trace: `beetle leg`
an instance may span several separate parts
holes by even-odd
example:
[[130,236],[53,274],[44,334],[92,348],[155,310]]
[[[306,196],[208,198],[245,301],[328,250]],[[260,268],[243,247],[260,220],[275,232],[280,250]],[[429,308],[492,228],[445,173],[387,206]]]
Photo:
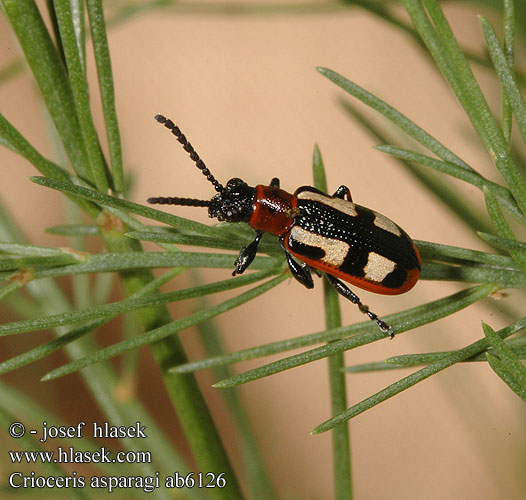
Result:
[[394,337],[394,333],[392,327],[381,319],[379,319],[377,315],[369,310],[368,306],[363,304],[359,298],[354,292],[338,279],[331,275],[326,273],[326,277],[330,284],[334,287],[337,292],[358,306],[361,312],[368,315],[371,320],[375,321],[378,326],[383,332],[388,333],[392,340]]
[[352,198],[351,193],[348,187],[343,185],[341,185],[336,191],[333,196],[339,198],[343,199],[346,197],[348,201],[352,202]]
[[313,271],[316,275],[317,277],[321,278],[325,274],[324,272],[319,270],[320,269],[312,268],[311,267],[311,271]]
[[279,188],[280,186],[280,180],[277,178],[272,178],[271,182],[270,180],[270,185],[271,187],[275,187]]
[[255,258],[257,251],[263,232],[258,232],[256,237],[253,242],[246,246],[242,248],[239,255],[234,264],[235,268],[232,274],[234,276],[238,274],[241,274],[245,271]]
[[289,252],[285,251],[287,262],[291,272],[295,279],[305,286],[305,287],[311,290],[314,286],[309,266],[307,264],[303,263],[300,264],[293,259]]

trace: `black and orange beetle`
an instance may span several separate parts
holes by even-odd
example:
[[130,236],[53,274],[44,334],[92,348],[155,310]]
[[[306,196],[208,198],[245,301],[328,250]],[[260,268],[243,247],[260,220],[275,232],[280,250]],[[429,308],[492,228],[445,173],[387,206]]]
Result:
[[277,236],[284,250],[291,273],[302,284],[309,289],[314,287],[310,268],[323,272],[331,285],[343,296],[358,305],[359,309],[378,325],[380,329],[393,337],[394,333],[390,325],[378,318],[341,280],[346,281],[366,290],[381,294],[401,294],[411,289],[418,280],[421,266],[421,258],[414,243],[404,230],[383,215],[353,203],[349,189],[341,185],[331,197],[313,187],[306,186],[298,188],[293,195],[281,189],[279,179],[273,178],[268,186],[262,185],[251,187],[241,179],[233,178],[224,186],[216,180],[182,132],[172,121],[161,115],[156,115],[155,119],[171,131],[197,166],[212,184],[218,193],[210,200],[174,197],[156,197],[147,199],[148,203],[207,207],[209,217],[220,221],[248,223],[257,233],[254,241],[242,249],[234,265],[233,275],[244,273],[254,258],[263,233],[267,232]]

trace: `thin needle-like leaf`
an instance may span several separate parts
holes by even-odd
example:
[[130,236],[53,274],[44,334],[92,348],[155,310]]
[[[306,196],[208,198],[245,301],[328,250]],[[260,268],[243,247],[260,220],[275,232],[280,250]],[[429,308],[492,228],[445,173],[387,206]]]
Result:
[[[447,21],[438,4],[435,0],[402,0],[415,26],[468,116],[477,133],[514,196],[522,212],[526,215],[526,185],[523,181],[510,155],[507,144],[494,118],[466,59],[455,38]],[[428,17],[428,13],[434,24],[433,26]],[[427,12],[423,7],[422,3],[426,6]]]
[[470,263],[476,262],[504,268],[516,267],[512,259],[507,256],[494,254],[486,252],[448,245],[424,241],[420,240],[416,240],[415,242],[423,258],[431,260],[437,260],[447,262],[453,262],[458,264],[460,259]]
[[49,247],[34,245],[30,245],[15,243],[0,243],[0,254],[3,253],[11,254],[21,256],[32,256],[36,257],[43,256],[47,257],[68,255],[74,258],[74,260],[80,261],[84,260],[82,253],[76,251],[72,249],[65,248]]
[[79,261],[80,259],[71,254],[61,254],[63,255],[41,256],[0,256],[0,271],[15,271],[33,268],[35,269],[42,268],[48,269],[55,267],[62,267]]
[[[515,239],[515,236],[508,223],[504,217],[496,201],[496,199],[492,192],[488,189],[484,188],[485,199],[488,212],[499,236],[506,239]],[[526,256],[521,252],[510,250],[509,252],[513,259],[519,267],[526,271]]]
[[[364,322],[352,326],[365,328],[365,333],[341,339],[341,329],[338,332],[340,339],[323,346],[277,361],[218,382],[213,386],[223,388],[245,383],[320,359],[327,357],[333,354],[358,347],[386,337],[386,333],[379,331],[376,326]],[[388,315],[383,318],[399,334],[405,331],[434,321],[465,308],[490,294],[494,289],[494,285],[480,285],[441,299],[396,314]],[[271,344],[257,350],[250,350],[250,354],[256,354],[254,357],[265,355],[275,346]],[[192,365],[192,370],[199,369],[204,366],[195,361]],[[188,369],[190,364],[185,367],[179,367],[174,370],[180,371]],[[348,335],[352,331],[350,327],[342,329]],[[289,341],[287,349],[292,348],[293,343]],[[328,334],[328,340],[334,340]],[[249,354],[246,349],[243,355]],[[296,342],[304,340],[300,338]],[[313,338],[309,338],[310,344]],[[211,360],[208,360],[208,368]],[[314,337],[320,339],[319,335]],[[213,360],[217,362],[221,360]]]
[[[351,373],[358,373],[372,371],[395,370],[412,367],[428,365],[442,359],[455,351],[441,351],[435,352],[412,354],[405,354],[390,357],[382,361],[359,364],[346,367],[345,371]],[[506,343],[518,359],[526,359],[526,337],[508,340]],[[465,362],[487,362],[486,354],[495,355],[495,351],[491,348],[463,361]]]
[[90,27],[97,69],[102,106],[104,114],[108,144],[112,170],[114,188],[117,193],[122,193],[124,186],[124,178],[120,134],[116,113],[115,98],[111,62],[109,51],[103,10],[101,0],[87,0],[86,4],[90,21]]
[[444,161],[448,161],[464,169],[472,171],[473,169],[466,163],[432,136],[404,115],[382,100],[348,79],[329,69],[318,67],[317,71],[347,92],[381,114],[392,122],[411,137],[431,151]]
[[485,187],[492,190],[503,206],[520,222],[526,224],[526,217],[519,208],[511,192],[506,188],[486,179],[476,172],[467,170],[449,162],[438,160],[422,154],[399,147],[388,145],[379,145],[376,149],[401,159],[421,164],[471,184],[481,189]]
[[70,160],[78,175],[87,181],[91,178],[91,174],[76,111],[72,92],[66,70],[52,41],[48,31],[37,7],[33,0],[3,0],[2,4],[16,34],[31,69],[40,88],[41,93]]
[[100,234],[100,230],[97,225],[79,224],[69,224],[67,225],[57,225],[46,228],[46,233],[64,236],[96,236]]
[[[460,192],[456,188],[449,180],[437,175],[432,172],[415,167],[411,162],[397,158],[398,162],[407,170],[426,188],[428,193],[470,228],[487,231],[491,231],[491,225],[480,211],[466,203],[465,196]],[[358,108],[346,100],[342,100],[341,103],[345,110],[380,143],[389,143],[393,142],[374,123],[358,110]]]
[[509,64],[506,55],[501,48],[496,34],[493,28],[485,18],[480,18],[485,39],[496,73],[503,88],[505,89],[507,97],[516,119],[518,127],[524,142],[526,145],[526,104],[517,84],[515,77]]
[[[350,430],[348,425],[343,425],[333,429],[332,437],[332,449],[334,469],[333,471],[335,498],[351,499],[353,495],[351,476]],[[346,381],[344,371],[344,355],[342,351],[328,358],[330,392],[331,396],[331,414],[336,415],[342,412],[347,406]],[[337,293],[325,278],[323,282],[324,288],[325,324],[327,329],[342,327],[340,306]],[[313,169],[314,187],[328,194],[328,188],[323,160],[319,147],[315,145],[313,153]]]
[[273,271],[263,271],[187,289],[178,290],[161,294],[155,294],[139,298],[128,298],[122,301],[91,307],[86,309],[43,317],[31,320],[24,320],[0,325],[0,336],[15,334],[78,323],[107,316],[111,318],[123,313],[154,306],[220,292],[233,289],[253,283],[269,276]]
[[[212,238],[207,236],[180,234],[163,231],[133,231],[125,234],[126,236],[146,241],[205,247],[234,250],[238,250],[253,240],[253,235],[250,235],[250,241],[244,238],[232,238],[228,239],[220,238]],[[282,247],[276,242],[262,243],[258,247],[258,252],[282,255],[283,251]]]
[[186,317],[172,322],[138,336],[118,343],[106,348],[54,370],[43,377],[43,381],[51,380],[77,371],[83,368],[145,345],[151,344],[158,341],[175,334],[184,329],[223,313],[236,307],[262,294],[280,283],[288,277],[285,275],[281,275],[270,280],[263,284],[253,288],[250,290],[209,308],[190,315]]
[[[0,143],[26,159],[41,173],[45,176],[60,179],[71,182],[77,182],[73,176],[63,168],[48,160],[39,153],[18,131],[0,112]],[[90,215],[96,219],[99,211],[97,207],[86,201],[79,198],[71,197],[74,202],[78,204]]]
[[74,27],[70,0],[55,0],[54,4],[67,66],[68,73],[83,140],[85,145],[92,178],[99,191],[107,192],[109,185],[94,123],[90,107],[87,78],[82,60],[83,55],[82,46],[79,50]]
[[[46,356],[64,347],[111,320],[115,316],[109,315],[102,315],[102,317],[87,322],[78,327],[75,327],[63,333],[57,338],[53,340],[0,363],[0,374],[6,373]],[[178,273],[178,269],[173,269],[156,278],[142,288],[137,292],[128,298],[128,300],[139,299],[151,293],[158,291],[158,288],[174,277]],[[64,314],[58,316],[64,317]]]
[[[510,69],[514,69],[515,19],[514,0],[504,0],[504,51],[506,62]],[[512,126],[513,122],[512,117],[512,108],[505,88],[503,88],[501,93],[502,95],[502,113],[502,125],[503,135],[508,144],[511,146],[512,132]]]
[[4,361],[0,363],[0,374],[4,374],[19,368],[51,354],[72,342],[95,330],[110,320],[112,317],[103,317],[99,319],[92,320],[80,326],[71,329],[60,336],[42,345],[36,347]]
[[516,240],[512,239],[502,238],[488,233],[478,232],[479,237],[488,243],[497,248],[508,250],[513,250],[521,252],[526,254],[526,242]]
[[[233,389],[220,392],[229,409],[239,434],[239,447],[245,467],[244,471],[249,498],[256,500],[277,500],[277,495],[265,464],[259,444],[259,438],[255,435],[252,423],[246,410],[239,391]],[[202,344],[206,352],[210,356],[224,354],[224,348],[221,333],[213,320],[200,322],[197,326]],[[224,378],[231,375],[230,369],[225,366],[214,369],[215,378]],[[207,297],[203,297],[197,301],[196,309],[205,309],[209,307]],[[199,273],[192,273],[197,283],[199,283]]]
[[504,362],[503,362],[497,357],[487,353],[486,356],[488,362],[491,367],[497,374],[522,400],[526,402],[526,390],[523,384],[519,383],[513,373],[511,373],[509,369]]
[[495,351],[498,357],[492,359],[493,365],[497,367],[497,372],[510,387],[515,392],[519,394],[524,401],[526,401],[526,368],[521,362],[513,351],[493,329],[487,323],[482,323],[484,334]]
[[134,213],[179,228],[207,235],[212,235],[217,236],[219,233],[212,227],[155,209],[101,193],[95,190],[79,186],[63,181],[41,177],[30,177],[31,181],[44,186],[67,193],[73,194],[89,200],[95,203],[105,206],[118,208],[124,211]]
[[[485,350],[489,346],[489,342],[485,337],[473,343],[466,347],[446,356],[442,359],[394,383],[372,396],[353,406],[338,416],[328,420],[316,427],[313,431],[314,434],[325,432],[342,423],[356,416],[420,382],[433,375],[455,364],[471,357]],[[526,327],[526,320],[524,318],[513,324],[500,330],[498,334],[502,339],[506,338]]]
[[[64,265],[64,261],[51,268],[41,268],[32,270],[32,279],[39,279],[48,277],[69,276],[84,273],[125,271],[135,269],[162,268],[181,266],[182,267],[195,267],[231,269],[234,259],[232,255],[224,254],[189,252],[130,252],[126,253],[106,253],[94,255],[85,255],[82,264],[74,264]],[[0,258],[5,262],[1,265],[6,269],[25,271],[28,266],[39,262],[39,260],[31,261],[28,257],[24,260],[10,259],[6,257]],[[258,270],[274,268],[280,263],[271,257],[257,256],[251,265],[251,269]]]

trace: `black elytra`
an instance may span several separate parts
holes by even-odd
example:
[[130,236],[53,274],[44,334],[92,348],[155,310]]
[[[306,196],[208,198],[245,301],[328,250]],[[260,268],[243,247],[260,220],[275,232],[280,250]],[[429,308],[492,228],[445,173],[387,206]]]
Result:
[[234,264],[233,275],[242,274],[254,260],[263,233],[268,232],[277,236],[284,250],[289,268],[294,278],[307,288],[313,288],[311,269],[324,274],[329,282],[339,294],[358,306],[359,310],[376,323],[381,330],[393,338],[394,334],[392,327],[372,312],[342,280],[376,293],[385,294],[397,294],[406,292],[414,286],[418,279],[421,265],[421,258],[413,241],[399,226],[383,215],[353,203],[349,188],[341,185],[331,197],[311,186],[301,186],[293,195],[281,189],[279,179],[273,178],[269,185],[258,185],[251,187],[239,178],[230,179],[225,186],[218,182],[176,124],[162,115],[156,115],[154,119],[168,128],[181,144],[196,166],[213,186],[218,193],[209,200],[175,197],[156,197],[147,199],[148,203],[201,207],[207,207],[209,217],[228,222],[246,222],[257,232],[253,242],[242,248]]

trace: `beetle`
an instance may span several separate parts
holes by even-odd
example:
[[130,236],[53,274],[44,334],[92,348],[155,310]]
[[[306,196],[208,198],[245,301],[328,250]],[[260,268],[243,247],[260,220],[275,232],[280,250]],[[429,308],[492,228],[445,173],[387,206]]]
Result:
[[234,264],[233,275],[242,274],[255,258],[262,235],[266,232],[277,236],[284,250],[288,265],[293,277],[310,290],[314,285],[310,270],[323,273],[337,292],[358,306],[360,310],[376,323],[381,330],[394,338],[393,328],[372,312],[342,280],[372,292],[391,295],[407,292],[415,285],[420,275],[421,259],[418,249],[405,231],[385,216],[367,208],[354,204],[348,187],[341,185],[332,196],[310,186],[299,187],[293,194],[281,189],[279,178],[273,178],[269,185],[258,185],[251,187],[239,178],[230,179],[225,186],[216,180],[185,136],[174,122],[159,113],[154,119],[166,127],[176,137],[197,167],[218,192],[211,200],[174,197],[154,197],[147,199],[148,203],[200,207],[207,207],[209,217],[228,222],[246,222],[257,232],[253,242],[241,249],[240,253]]

